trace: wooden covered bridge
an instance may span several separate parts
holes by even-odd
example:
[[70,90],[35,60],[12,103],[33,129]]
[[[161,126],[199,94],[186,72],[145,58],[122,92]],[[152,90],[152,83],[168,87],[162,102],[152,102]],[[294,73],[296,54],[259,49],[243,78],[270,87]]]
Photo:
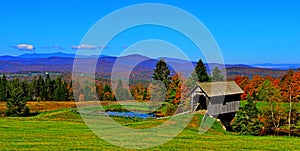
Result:
[[197,85],[191,90],[190,94],[190,98],[191,102],[190,103],[191,107],[190,108],[192,112],[194,112],[198,110],[206,110],[206,115],[221,119],[222,120],[226,122],[227,121],[231,121],[235,115],[236,111],[238,111],[239,110],[241,94],[245,93],[244,92],[234,81],[223,81],[221,82],[209,82],[197,83]]

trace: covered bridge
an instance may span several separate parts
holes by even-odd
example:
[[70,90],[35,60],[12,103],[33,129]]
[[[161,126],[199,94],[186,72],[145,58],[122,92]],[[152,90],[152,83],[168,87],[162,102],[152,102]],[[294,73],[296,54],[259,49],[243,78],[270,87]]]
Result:
[[234,81],[224,81],[220,82],[209,82],[197,83],[197,85],[192,89],[190,93],[190,97],[191,103],[190,102],[192,112],[203,109],[203,110],[207,110],[206,114],[216,117],[223,114],[234,113],[239,110],[241,94],[245,93],[244,92]]

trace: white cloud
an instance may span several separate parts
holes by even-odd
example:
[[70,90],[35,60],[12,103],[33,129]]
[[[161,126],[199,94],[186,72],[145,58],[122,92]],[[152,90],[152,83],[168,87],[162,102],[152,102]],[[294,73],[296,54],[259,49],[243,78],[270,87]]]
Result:
[[51,48],[63,50],[65,50],[65,48],[61,46],[57,45],[53,45],[52,47],[51,45]]
[[41,48],[46,49],[56,49],[65,50],[65,48],[61,46],[57,45],[53,45],[51,46],[41,46]]
[[33,51],[35,50],[35,47],[32,45],[28,44],[19,44],[13,47],[20,50]]
[[75,49],[83,49],[92,50],[96,49],[96,46],[87,44],[82,44],[78,46],[73,46],[70,48]]
[[107,46],[101,46],[98,48],[105,49],[109,49],[109,47]]

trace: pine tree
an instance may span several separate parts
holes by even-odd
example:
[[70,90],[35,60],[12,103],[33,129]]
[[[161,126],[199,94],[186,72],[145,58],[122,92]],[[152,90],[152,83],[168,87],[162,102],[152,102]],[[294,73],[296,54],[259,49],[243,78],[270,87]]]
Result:
[[62,84],[62,88],[60,89],[62,89],[62,93],[61,100],[68,100],[69,96],[69,92],[67,86],[67,82],[64,81]]
[[37,92],[37,96],[41,99],[39,100],[45,100],[46,94],[45,89],[45,85],[44,80],[40,74],[39,77],[37,81],[36,88]]
[[154,81],[154,83],[153,81],[149,87],[149,91],[151,95],[150,102],[151,100],[152,106],[155,108],[153,109],[158,109],[159,106],[160,108],[161,102],[165,102],[166,98],[167,89],[166,88],[164,84],[158,81]]
[[32,88],[31,92],[32,90],[33,100],[37,100],[37,99],[39,96],[38,90],[39,91],[38,89],[36,77],[33,77],[33,78],[31,82],[31,86]]
[[17,88],[13,88],[10,98],[7,99],[7,103],[6,105],[7,109],[6,114],[8,116],[25,116],[29,114],[29,109],[26,104],[28,100],[28,98],[25,93],[21,87],[15,87]]
[[207,73],[207,70],[204,64],[201,59],[197,62],[194,72],[196,73],[197,77],[198,80],[196,81],[201,82],[208,82],[210,79]]
[[191,90],[192,89],[195,87],[198,80],[197,75],[195,72],[192,72],[188,79],[186,81],[186,86],[189,87],[187,88]]
[[119,79],[117,87],[115,91],[115,95],[117,100],[124,100],[123,87],[122,81],[123,80]]
[[128,89],[123,88],[122,80],[120,79],[118,82],[118,83],[117,87],[115,91],[115,96],[117,100],[126,100],[130,99],[130,95],[128,91],[126,90]]
[[53,100],[54,92],[54,85],[52,80],[51,79],[49,74],[47,74],[45,80],[45,86],[46,96],[45,96],[46,98],[44,99],[49,100]]
[[24,92],[25,96],[26,96],[26,100],[31,100],[32,98],[30,94],[29,85],[27,79],[23,80],[20,84],[20,86]]
[[0,101],[7,101],[8,97],[8,91],[9,93],[8,88],[8,82],[6,78],[5,74],[3,74],[2,79],[0,78],[1,79],[0,84]]
[[57,79],[55,81],[54,97],[54,100],[58,101],[59,99],[60,101],[63,100],[63,96],[62,83],[61,77],[57,77]]
[[254,101],[256,97],[255,92],[252,97],[249,93],[247,97],[247,102],[245,106],[244,106],[238,111],[232,126],[233,130],[241,134],[246,135],[258,135],[262,127],[262,124],[258,118],[258,117],[260,113],[257,107],[256,108],[256,104]]
[[222,73],[217,66],[213,69],[212,74],[212,81],[224,81],[224,75],[222,75]]
[[162,82],[165,86],[168,89],[171,79],[170,75],[170,71],[167,65],[167,64],[164,59],[160,59],[157,63],[156,66],[155,70],[154,68],[153,77],[152,75],[153,80],[157,80]]

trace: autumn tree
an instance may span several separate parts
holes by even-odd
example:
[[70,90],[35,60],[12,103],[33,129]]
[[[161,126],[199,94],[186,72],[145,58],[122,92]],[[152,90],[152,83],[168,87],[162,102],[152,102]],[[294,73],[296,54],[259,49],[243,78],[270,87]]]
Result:
[[185,84],[184,82],[185,82],[183,78],[182,79],[182,74],[180,74],[176,73],[173,77],[172,75],[170,86],[168,87],[170,87],[167,93],[167,101],[176,105],[178,105],[179,104],[181,100],[183,100],[187,99],[187,96],[189,92],[189,90]]
[[254,75],[251,81],[250,79],[250,81],[246,86],[245,84],[244,90],[245,92],[249,92],[250,95],[253,95],[255,93],[257,94],[263,84],[265,80],[265,78],[264,78],[259,75],[255,75],[255,77]]
[[290,134],[292,119],[296,120],[296,117],[292,117],[292,111],[297,109],[295,109],[295,105],[293,105],[293,102],[298,102],[300,98],[300,72],[294,73],[293,70],[289,70],[287,74],[283,76],[282,81],[281,87],[283,99],[284,101],[289,102],[289,112],[288,116],[289,132],[289,136]]
[[234,80],[244,91],[245,93],[241,95],[242,100],[243,99],[246,99],[247,95],[247,91],[245,90],[246,86],[250,83],[250,79],[246,76],[236,76]]
[[96,83],[96,90],[98,97],[99,100],[102,101],[103,101],[104,89],[102,82],[98,82],[100,83]]
[[110,86],[106,84],[104,87],[103,101],[104,100],[115,100],[115,99],[114,95]]
[[150,100],[150,96],[149,92],[145,86],[144,86],[140,83],[137,84],[137,85],[132,88],[131,93],[134,99],[140,101]]
[[[167,102],[172,105],[168,105],[173,109],[174,109],[178,108],[178,112],[183,112],[184,108],[185,106],[186,108],[186,102],[187,96],[189,92],[189,90],[185,84],[181,74],[176,73],[174,76],[172,76],[170,85],[168,90],[167,91]],[[173,112],[175,111],[171,111],[169,112]],[[173,105],[175,106],[170,106]]]
[[180,79],[180,75],[176,73],[175,75],[171,77],[171,82],[169,86],[169,89],[167,91],[167,102],[177,105],[180,101],[180,86],[181,82]]
[[286,119],[286,113],[284,108],[281,103],[282,102],[282,98],[280,93],[280,89],[274,87],[270,81],[271,80],[265,80],[258,93],[258,98],[261,102],[262,101],[268,102],[268,107],[267,105],[264,109],[264,116],[266,120],[265,125],[266,127],[271,129],[275,129],[276,134],[277,134],[279,127],[283,125]]

